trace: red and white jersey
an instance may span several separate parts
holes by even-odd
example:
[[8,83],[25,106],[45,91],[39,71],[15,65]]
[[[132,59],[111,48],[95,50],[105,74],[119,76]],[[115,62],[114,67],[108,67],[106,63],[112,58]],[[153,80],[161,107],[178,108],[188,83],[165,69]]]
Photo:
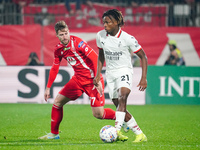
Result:
[[70,41],[67,45],[63,45],[62,43],[57,44],[55,49],[54,52],[54,63],[50,71],[49,80],[47,86],[47,87],[51,87],[52,84],[55,79],[56,74],[57,75],[60,63],[62,59],[64,59],[73,67],[74,71],[74,75],[79,79],[86,82],[92,82],[92,80],[88,81],[85,80],[93,79],[95,77],[97,70],[97,64],[98,56],[96,53],[85,41],[78,37],[70,35]]
[[131,58],[131,51],[135,53],[142,49],[135,38],[131,35],[125,32],[120,29],[116,35],[115,36],[111,36],[104,30],[99,31],[96,38],[97,46],[99,49],[103,49],[106,63],[106,68],[107,72],[109,70],[124,68],[128,68],[132,69]]

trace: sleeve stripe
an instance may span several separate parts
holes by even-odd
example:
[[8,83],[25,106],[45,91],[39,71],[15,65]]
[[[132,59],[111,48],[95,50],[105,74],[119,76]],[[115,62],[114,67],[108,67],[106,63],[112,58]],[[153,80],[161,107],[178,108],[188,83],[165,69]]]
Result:
[[104,50],[103,49],[103,48],[98,47],[98,49]]
[[141,49],[142,51],[142,46],[141,48],[135,51],[134,53],[136,53],[140,51]]

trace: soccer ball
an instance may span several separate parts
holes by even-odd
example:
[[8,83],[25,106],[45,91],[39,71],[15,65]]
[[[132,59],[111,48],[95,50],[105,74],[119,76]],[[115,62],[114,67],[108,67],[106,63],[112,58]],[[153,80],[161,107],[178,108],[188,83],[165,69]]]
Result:
[[105,125],[107,126],[102,127],[99,134],[101,140],[106,143],[111,143],[115,141],[116,141],[117,137],[117,129],[114,127],[110,125]]

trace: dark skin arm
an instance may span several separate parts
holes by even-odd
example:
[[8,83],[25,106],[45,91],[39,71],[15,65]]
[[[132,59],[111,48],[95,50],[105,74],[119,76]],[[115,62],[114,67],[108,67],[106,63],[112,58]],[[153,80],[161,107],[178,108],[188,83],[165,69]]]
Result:
[[144,91],[147,87],[147,81],[146,77],[147,73],[147,65],[148,67],[147,58],[145,52],[144,53],[143,49],[142,49],[136,53],[139,58],[141,59],[142,69],[142,73],[140,81],[138,85],[137,84],[137,88],[138,86],[140,91]]
[[97,66],[97,72],[96,76],[93,80],[93,84],[96,86],[98,86],[98,84],[100,80],[100,75],[104,64],[105,58],[104,57],[104,53],[102,49],[99,49],[98,63]]

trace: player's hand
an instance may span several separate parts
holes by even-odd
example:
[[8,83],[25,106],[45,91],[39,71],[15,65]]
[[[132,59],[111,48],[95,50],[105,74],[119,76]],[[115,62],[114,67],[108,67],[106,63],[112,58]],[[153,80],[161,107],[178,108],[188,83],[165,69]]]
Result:
[[137,86],[137,88],[138,86],[140,91],[144,91],[147,87],[147,82],[146,78],[142,78]]
[[50,88],[46,88],[44,96],[45,101],[47,102],[48,98],[50,98]]
[[92,90],[94,90],[96,88],[98,92],[100,94],[100,98],[102,96],[103,92],[102,84],[100,80],[98,83],[97,83],[95,79],[93,80],[94,86]]

